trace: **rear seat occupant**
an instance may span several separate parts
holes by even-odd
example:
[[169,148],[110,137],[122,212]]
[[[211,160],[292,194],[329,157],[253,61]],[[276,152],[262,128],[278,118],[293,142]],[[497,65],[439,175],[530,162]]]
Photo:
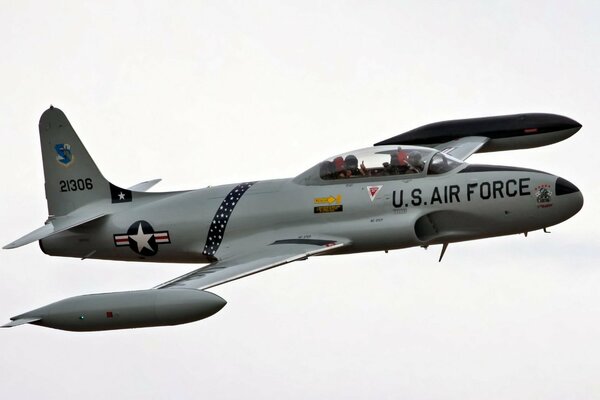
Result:
[[344,160],[341,156],[334,158],[333,162],[335,170],[335,177],[338,178],[344,178],[346,177],[345,170],[345,165]]
[[351,154],[345,157],[346,178],[347,177],[351,177],[362,176],[364,175],[363,171],[359,169],[358,161],[357,157]]

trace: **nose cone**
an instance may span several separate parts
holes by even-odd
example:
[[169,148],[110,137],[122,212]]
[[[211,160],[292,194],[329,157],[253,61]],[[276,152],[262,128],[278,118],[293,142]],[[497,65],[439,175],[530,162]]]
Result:
[[541,126],[553,131],[556,131],[570,129],[576,129],[577,132],[582,126],[580,123],[570,118],[564,116],[552,114],[539,114],[544,116],[539,122]]
[[566,208],[571,215],[575,215],[581,209],[583,205],[583,197],[581,192],[574,184],[570,182],[565,179],[558,177],[555,184],[555,195],[561,200],[562,207]]

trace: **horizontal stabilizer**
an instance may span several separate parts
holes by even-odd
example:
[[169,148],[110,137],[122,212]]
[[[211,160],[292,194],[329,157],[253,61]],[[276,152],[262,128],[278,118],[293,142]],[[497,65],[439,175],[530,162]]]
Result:
[[49,223],[35,230],[24,236],[9,244],[4,246],[3,249],[11,249],[19,247],[28,244],[46,237],[51,235],[54,233],[54,229],[53,224]]
[[161,181],[163,179],[152,179],[154,180],[150,180],[139,183],[128,188],[128,190],[142,192],[144,192],[148,190]]
[[43,226],[26,235],[3,247],[3,249],[13,249],[34,242],[75,227],[107,215],[107,213],[101,213],[91,217],[87,216],[68,216],[54,218]]
[[13,320],[6,324],[1,326],[0,327],[6,328],[13,327],[38,321],[41,320],[41,317],[35,317],[33,318],[21,318]]

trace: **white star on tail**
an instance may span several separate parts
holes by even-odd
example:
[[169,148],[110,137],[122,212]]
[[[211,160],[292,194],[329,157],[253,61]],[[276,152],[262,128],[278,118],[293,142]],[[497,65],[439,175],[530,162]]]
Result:
[[149,241],[153,236],[153,234],[152,233],[148,234],[143,233],[142,225],[141,222],[138,226],[138,229],[137,234],[133,235],[129,235],[130,238],[134,240],[137,244],[138,248],[138,252],[141,252],[145,248],[150,249],[148,250],[154,251],[154,249],[150,246]]

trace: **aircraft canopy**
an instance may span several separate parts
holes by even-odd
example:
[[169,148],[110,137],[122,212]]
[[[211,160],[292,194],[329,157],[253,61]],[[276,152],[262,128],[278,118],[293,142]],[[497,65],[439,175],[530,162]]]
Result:
[[413,146],[378,146],[353,151],[338,155],[327,159],[319,164],[319,175],[321,179],[326,180],[351,179],[365,177],[390,176],[405,176],[405,178],[414,177],[424,174],[432,175],[445,173],[463,164],[463,162],[450,156],[433,149]]

